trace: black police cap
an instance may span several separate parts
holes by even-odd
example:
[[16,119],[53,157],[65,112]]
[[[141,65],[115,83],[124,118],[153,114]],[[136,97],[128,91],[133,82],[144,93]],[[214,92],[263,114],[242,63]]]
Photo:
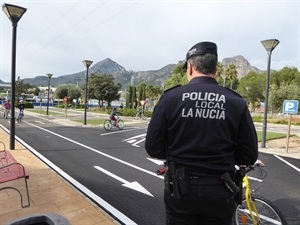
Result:
[[209,53],[218,56],[217,51],[217,45],[215,43],[211,42],[200,42],[196,44],[187,52],[186,57],[186,61],[183,68],[186,69],[187,67],[187,63],[188,59],[189,59],[194,56],[203,55],[207,53]]

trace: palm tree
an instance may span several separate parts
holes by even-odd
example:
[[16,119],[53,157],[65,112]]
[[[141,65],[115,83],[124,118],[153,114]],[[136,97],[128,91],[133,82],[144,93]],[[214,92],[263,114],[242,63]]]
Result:
[[223,72],[224,68],[223,70],[223,64],[219,62],[217,64],[217,71],[215,75],[215,79],[217,80],[219,84],[222,83],[223,80],[221,76]]
[[226,69],[225,71],[226,77],[230,80],[231,86],[231,90],[232,88],[233,83],[236,79],[237,81],[237,68],[235,64],[229,64]]

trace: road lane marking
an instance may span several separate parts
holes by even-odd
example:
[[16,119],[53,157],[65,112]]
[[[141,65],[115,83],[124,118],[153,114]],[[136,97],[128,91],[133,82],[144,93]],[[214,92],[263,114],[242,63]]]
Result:
[[113,132],[104,133],[100,134],[101,136],[112,135],[118,133],[126,132],[136,130],[146,129],[144,128],[131,128],[129,129],[121,130]]
[[274,155],[274,156],[288,165],[297,171],[300,172],[300,169],[295,166],[282,158],[276,155]]
[[165,164],[163,163],[167,160],[160,160],[151,158],[147,158],[147,159],[160,166]]
[[124,179],[106,170],[105,169],[98,166],[94,166],[94,168],[112,177],[117,180],[119,180],[122,184],[123,182],[122,186],[135,190],[148,195],[154,197],[153,195],[137,182],[136,181],[132,182],[127,181]]
[[[122,142],[126,142],[132,144],[132,146],[137,147],[142,147],[138,145],[137,144],[146,140],[144,139],[146,138],[142,138],[140,137],[144,137],[146,136],[146,132],[145,134],[138,135],[133,137],[131,137],[122,141]],[[140,140],[136,140],[139,138],[141,138]]]
[[41,121],[35,121],[37,123],[44,124],[46,124]]

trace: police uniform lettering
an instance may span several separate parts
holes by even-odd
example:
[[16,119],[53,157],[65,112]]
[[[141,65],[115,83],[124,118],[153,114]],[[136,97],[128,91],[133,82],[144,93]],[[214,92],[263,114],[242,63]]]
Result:
[[211,92],[192,92],[190,93],[183,93],[182,96],[182,101],[195,101],[195,107],[193,108],[184,108],[183,107],[181,116],[184,117],[191,117],[209,119],[214,119],[225,120],[225,111],[226,97],[223,95]]

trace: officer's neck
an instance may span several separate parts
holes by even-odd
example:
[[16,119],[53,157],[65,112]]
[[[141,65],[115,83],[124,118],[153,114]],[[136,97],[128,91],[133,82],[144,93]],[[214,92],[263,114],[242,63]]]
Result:
[[214,78],[214,74],[208,74],[198,73],[194,73],[189,76],[188,77],[189,81],[190,81],[195,78],[200,77],[209,77]]

